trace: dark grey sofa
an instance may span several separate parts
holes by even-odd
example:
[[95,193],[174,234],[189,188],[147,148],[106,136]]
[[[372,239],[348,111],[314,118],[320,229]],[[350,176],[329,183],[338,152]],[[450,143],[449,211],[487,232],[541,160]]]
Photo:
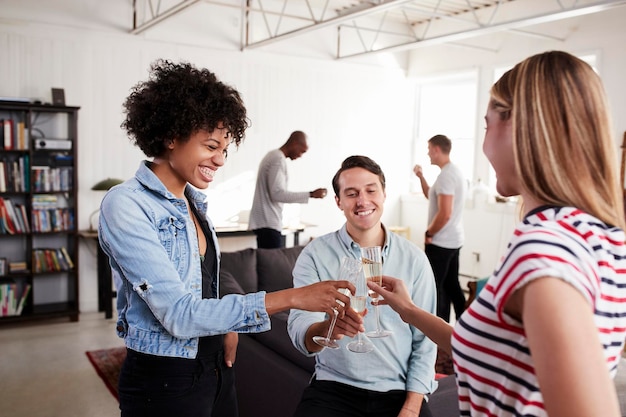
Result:
[[[240,417],[292,417],[304,389],[308,384],[314,369],[314,359],[303,355],[294,348],[287,333],[287,322],[288,312],[282,312],[271,317],[271,331],[257,334],[240,334],[239,344],[235,366],[236,384],[238,394]],[[220,290],[221,295],[232,293],[248,293],[262,290],[271,291],[292,287],[292,270],[296,260],[303,248],[301,246],[282,249],[245,249],[240,251],[221,253]],[[440,380],[440,388],[431,396],[430,407],[435,417],[455,417],[459,416],[454,375]]]

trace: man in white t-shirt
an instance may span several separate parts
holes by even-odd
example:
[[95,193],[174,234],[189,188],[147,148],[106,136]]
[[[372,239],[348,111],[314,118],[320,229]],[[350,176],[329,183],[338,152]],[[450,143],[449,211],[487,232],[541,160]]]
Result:
[[428,155],[432,164],[437,166],[442,170],[431,187],[425,179],[420,165],[414,166],[414,173],[419,179],[423,193],[429,201],[428,224],[425,234],[425,252],[429,259],[435,276],[438,296],[437,315],[443,319],[449,322],[450,318],[450,303],[454,306],[455,313],[457,320],[465,309],[465,297],[458,280],[459,266],[459,253],[464,240],[464,233],[462,221],[462,211],[465,199],[466,182],[459,168],[450,161],[451,140],[444,135],[434,135],[428,142]]

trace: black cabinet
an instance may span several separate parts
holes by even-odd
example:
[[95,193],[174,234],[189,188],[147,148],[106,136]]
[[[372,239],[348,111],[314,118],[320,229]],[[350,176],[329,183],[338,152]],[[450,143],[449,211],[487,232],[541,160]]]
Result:
[[0,324],[20,321],[66,317],[77,322],[79,312],[77,170],[77,122],[79,107],[45,105],[2,101],[0,105],[0,292]]

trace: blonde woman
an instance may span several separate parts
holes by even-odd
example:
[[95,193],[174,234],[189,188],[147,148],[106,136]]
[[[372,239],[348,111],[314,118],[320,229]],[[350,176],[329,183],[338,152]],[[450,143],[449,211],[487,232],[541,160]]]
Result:
[[532,56],[517,65],[493,85],[486,117],[486,133],[482,149],[497,173],[497,191],[504,196],[521,195],[524,205],[524,217],[518,225],[502,259],[482,291],[454,327],[414,306],[407,297],[402,281],[385,277],[384,289],[369,283],[400,315],[453,355],[462,416],[589,416],[620,417],[614,384],[610,379],[615,375],[626,335],[626,251],[624,229],[624,211],[606,98],[601,81],[590,66],[570,54],[554,51]]

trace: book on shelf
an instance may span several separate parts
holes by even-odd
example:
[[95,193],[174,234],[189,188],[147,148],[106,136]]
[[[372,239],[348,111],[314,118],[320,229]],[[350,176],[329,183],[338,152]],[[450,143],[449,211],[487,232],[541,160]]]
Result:
[[60,249],[65,260],[69,267],[69,269],[73,269],[74,268],[74,264],[66,248],[65,247],[61,247]]
[[20,315],[22,312],[28,296],[31,290],[32,286],[32,285],[28,283],[25,286],[19,301],[17,305],[16,315]]
[[1,160],[0,161],[0,192],[5,192],[7,191],[7,187],[5,173],[5,162]]
[[16,283],[0,283],[0,316],[4,317],[20,315],[22,312],[27,299],[32,287],[32,285],[28,283],[23,285],[20,292],[20,286]]
[[21,214],[20,219],[21,223],[22,221],[22,226],[24,230],[24,233],[30,233],[31,231],[29,219],[27,212],[26,206],[23,204],[16,204],[16,211],[19,207],[19,213]]
[[0,196],[0,232],[3,234],[14,234],[18,233],[17,227],[15,225],[14,220],[14,216],[11,203],[9,199],[4,199]]
[[26,261],[11,261],[13,262],[9,262],[9,273],[19,273],[28,272],[28,266]]
[[13,148],[13,120],[9,119],[4,119],[3,121],[4,145],[4,149],[7,150],[12,150]]

